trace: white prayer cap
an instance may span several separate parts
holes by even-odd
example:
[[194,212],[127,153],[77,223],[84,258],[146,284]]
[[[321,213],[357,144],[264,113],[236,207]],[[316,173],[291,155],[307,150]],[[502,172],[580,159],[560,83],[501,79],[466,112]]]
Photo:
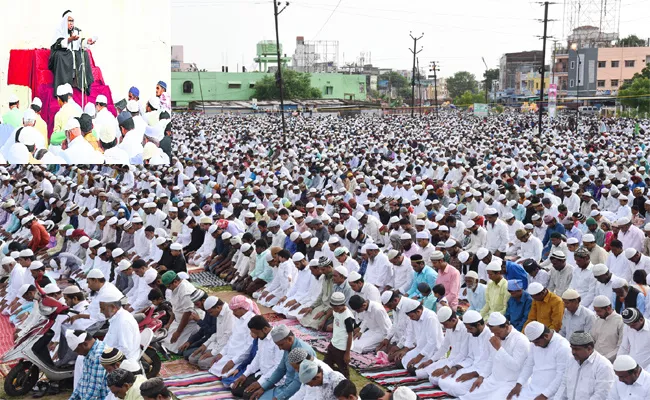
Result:
[[106,253],[107,251],[106,247],[100,247],[97,252],[97,255],[101,256],[102,255]]
[[603,295],[599,295],[594,298],[593,303],[593,307],[606,307],[611,305],[611,301],[608,297]]
[[181,251],[183,247],[182,246],[180,243],[172,243],[170,246],[170,250],[179,251]]
[[84,107],[83,112],[91,117],[93,117],[96,115],[96,111],[95,106],[93,103],[88,102]]
[[82,293],[80,288],[78,286],[74,285],[71,285],[67,287],[62,291],[63,296],[64,295],[70,295],[78,293]]
[[31,285],[26,283],[27,284],[23,284],[18,290],[17,293],[17,297],[21,297],[25,295],[26,291],[27,292]]
[[450,319],[453,313],[450,307],[444,306],[439,309],[437,313],[439,321],[439,322],[443,323]]
[[[159,246],[165,243],[167,239],[163,237],[159,237],[155,239],[155,243],[158,247]],[[211,231],[210,233],[212,233]],[[212,226],[211,227],[212,229]]]
[[479,260],[481,260],[486,257],[489,253],[489,250],[483,247],[482,247],[477,250],[476,255],[477,256]]
[[384,305],[388,303],[392,297],[393,295],[393,291],[389,290],[385,290],[381,295],[381,301]]
[[296,252],[292,257],[292,261],[294,262],[298,262],[304,260],[305,258],[304,254],[300,252]]
[[410,234],[405,232],[406,233],[401,234],[400,239],[401,240],[411,240],[412,238]]
[[612,289],[619,289],[624,287],[628,285],[628,282],[623,278],[618,277],[615,279],[613,279],[612,284]]
[[102,243],[100,241],[96,239],[91,239],[89,243],[89,247],[93,248]]
[[474,271],[470,271],[472,270],[468,271],[466,275],[465,276],[466,278],[470,278],[478,280],[479,279],[478,274]]
[[408,298],[404,298],[403,300],[402,298],[404,312],[408,314],[416,310],[421,304],[421,303],[413,299]]
[[391,260],[395,258],[399,255],[400,252],[398,250],[392,249],[388,251],[387,254],[386,253],[388,259]]
[[605,274],[609,271],[607,266],[604,264],[597,264],[593,266],[592,271],[592,272],[595,278],[596,277],[601,276]]
[[469,229],[475,226],[475,222],[473,220],[469,220],[466,224],[466,228]]
[[98,95],[96,98],[95,103],[100,103],[107,104],[108,102],[108,101],[105,95]]
[[537,282],[532,282],[528,287],[528,292],[531,296],[536,295],[540,293],[544,290],[544,286],[541,283]]
[[593,234],[585,234],[582,238],[583,242],[595,242],[595,238]]
[[575,300],[580,298],[580,295],[576,290],[572,289],[567,289],[562,295],[562,299],[567,300]]
[[151,268],[147,270],[146,270],[143,276],[144,279],[147,284],[151,284],[152,283],[157,279],[158,275],[157,271],[155,269]]
[[541,337],[545,330],[545,326],[541,323],[537,321],[533,321],[528,324],[524,330],[524,332],[529,341],[533,342]]
[[116,139],[115,130],[109,125],[102,125],[99,130],[99,137],[100,141],[107,144],[112,142]]
[[619,226],[626,225],[630,223],[630,219],[626,217],[622,217],[616,221],[616,225]]
[[208,296],[204,302],[204,306],[205,310],[207,310],[211,309],[216,306],[219,300],[216,296]]
[[335,268],[334,269],[334,270],[346,278],[347,278],[349,273],[347,268],[342,265],[340,265]]
[[302,239],[306,239],[312,236],[311,232],[307,231],[305,231],[301,233],[300,236]]
[[1,265],[7,265],[13,262],[15,262],[14,258],[10,257],[3,257],[1,263]]
[[478,311],[472,310],[467,310],[463,315],[463,322],[467,324],[472,324],[477,322],[483,320],[482,316],[481,315]]
[[579,244],[579,240],[577,238],[573,237],[567,239],[567,245]]
[[124,271],[131,267],[131,262],[128,260],[123,260],[118,263],[118,270],[120,271]]
[[87,275],[87,278],[100,279],[105,278],[105,277],[101,270],[95,268],[91,270],[90,270]]
[[76,118],[72,117],[67,122],[64,130],[67,131],[77,128],[81,128],[80,127],[79,121]]
[[32,105],[35,105],[42,108],[42,102],[40,98],[36,97],[32,100]]
[[86,236],[82,236],[82,238],[81,236],[78,242],[80,244],[84,244],[90,241],[90,238]]
[[[218,230],[218,226],[216,225],[211,225],[208,229],[208,233],[211,234],[212,234]],[[222,239],[225,240],[229,239],[232,235],[227,232],[224,232],[222,235]],[[226,237],[223,236],[228,236]],[[226,235],[227,234],[229,235]]]
[[613,364],[614,371],[619,372],[626,372],[632,370],[636,368],[638,364],[631,356],[627,355],[618,355],[615,360]]
[[77,348],[79,344],[85,342],[87,336],[87,332],[83,332],[81,335],[77,336],[75,335],[73,330],[69,329],[68,329],[65,334],[66,340],[67,343],[69,348],[73,351]]
[[243,254],[244,253],[248,251],[252,248],[252,245],[248,243],[244,243],[241,247],[240,250]]
[[489,316],[487,323],[490,326],[499,326],[505,324],[507,321],[504,315],[499,312],[492,312]]
[[486,268],[487,271],[500,272],[502,271],[502,266],[501,262],[497,260],[498,261],[493,261],[488,264]]
[[379,250],[379,248],[377,244],[373,243],[365,244],[366,250]]
[[299,232],[295,231],[291,233],[289,237],[291,241],[295,241],[299,238],[301,234]]
[[108,286],[99,296],[99,302],[110,303],[119,301],[125,296],[122,292],[114,286]]
[[310,247],[314,247],[319,243],[319,239],[315,237],[310,239],[309,244]]
[[33,109],[29,108],[25,110],[23,114],[23,120],[26,121],[35,121],[36,119],[36,113]]
[[629,249],[625,249],[624,253],[626,258],[629,259],[630,259],[636,255],[637,254],[637,250],[634,248],[627,248]]
[[158,97],[154,96],[148,100],[148,102],[151,106],[153,108],[156,110],[159,110],[161,105],[160,100]]
[[59,85],[56,90],[56,95],[59,96],[63,96],[63,95],[71,93],[71,92],[68,91],[68,88],[66,84],[61,84],[63,85]]
[[44,268],[44,264],[42,262],[38,261],[33,261],[29,267],[29,270],[37,270],[43,268]]
[[136,100],[128,100],[127,105],[127,110],[132,113],[135,113],[139,111],[139,106]]
[[113,252],[111,253],[113,258],[119,257],[123,255],[124,254],[124,250],[118,247],[111,251]]
[[394,400],[417,400],[418,396],[413,392],[413,390],[407,387],[401,387],[401,386],[396,388],[392,394],[391,398]]
[[124,359],[120,364],[120,368],[133,373],[141,371],[141,366],[136,362],[128,359]]
[[19,101],[19,100],[18,96],[14,93],[11,93],[8,100],[9,103],[15,103]]

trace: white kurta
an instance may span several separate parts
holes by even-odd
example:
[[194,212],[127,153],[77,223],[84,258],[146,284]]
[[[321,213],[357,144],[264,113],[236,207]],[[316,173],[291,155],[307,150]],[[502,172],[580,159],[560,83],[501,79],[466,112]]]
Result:
[[120,349],[127,359],[139,363],[140,355],[140,333],[138,324],[133,316],[122,307],[115,315],[109,319],[109,328],[104,339],[104,343],[108,346]]
[[564,377],[565,372],[568,361],[573,358],[569,342],[558,334],[554,332],[551,340],[546,348],[539,347],[531,344],[531,350],[516,383],[522,384],[522,389],[518,399],[525,400],[533,400],[540,394],[550,398],[556,394]]
[[384,338],[392,327],[392,323],[385,309],[381,303],[374,301],[369,301],[367,310],[358,314],[361,321],[360,327],[361,337],[353,340],[352,346],[351,350],[358,353],[373,351]]
[[[433,385],[438,385],[439,377],[434,377],[430,374],[435,370],[446,366],[449,367],[456,365],[467,358],[469,339],[471,335],[467,332],[466,327],[463,322],[459,320],[454,329],[447,329],[442,344],[436,353],[430,359],[434,362],[427,367],[416,370],[417,377],[422,379],[427,378]],[[447,357],[447,352],[450,355]]]
[[284,353],[274,342],[270,333],[262,340],[258,340],[258,346],[256,355],[242,374],[248,377],[253,374],[257,376],[260,375],[258,382],[262,386],[273,373],[282,360]]
[[216,331],[204,344],[206,347],[206,351],[210,351],[213,356],[215,356],[220,353],[230,338],[236,318],[227,304],[224,304],[216,322]]
[[296,273],[295,283],[291,287],[286,294],[286,300],[281,304],[276,304],[273,308],[274,311],[281,314],[286,314],[289,310],[283,305],[290,301],[294,300],[302,305],[300,299],[307,297],[310,286],[315,279],[309,268],[306,267]]
[[415,348],[406,353],[402,359],[402,365],[407,366],[411,360],[420,355],[424,356],[423,361],[433,356],[438,350],[444,339],[441,325],[435,312],[425,308],[423,308],[419,321],[410,320],[406,335],[406,342],[405,346]]
[[608,398],[611,389],[617,377],[615,376],[611,362],[597,352],[595,350],[590,357],[580,365],[572,356],[568,361],[566,371],[554,400],[581,400],[585,399],[594,400],[604,400]]
[[187,280],[182,280],[180,284],[173,290],[170,301],[175,318],[169,329],[169,334],[164,341],[164,345],[170,352],[177,353],[180,346],[186,342],[193,334],[197,332],[200,328],[196,321],[190,320],[175,343],[171,343],[171,338],[179,326],[185,312],[199,312],[195,308],[190,298],[191,293],[197,289]]
[[250,330],[247,325],[251,318],[255,316],[254,312],[249,311],[240,318],[235,320],[231,337],[220,353],[223,357],[209,369],[210,373],[218,377],[227,376],[230,371],[226,371],[226,375],[221,373],[228,361],[232,361],[234,365],[232,369],[236,368],[239,364],[249,356],[250,351],[253,339],[250,334]]
[[402,263],[399,265],[393,265],[393,280],[391,285],[395,290],[399,290],[401,294],[406,294],[410,288],[414,277],[414,271],[411,265],[411,260],[407,257],[403,257]]

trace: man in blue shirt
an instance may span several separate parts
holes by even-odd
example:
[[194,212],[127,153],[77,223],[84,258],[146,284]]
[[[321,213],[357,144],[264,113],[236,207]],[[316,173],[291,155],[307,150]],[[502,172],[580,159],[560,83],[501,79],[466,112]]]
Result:
[[414,277],[411,285],[407,293],[408,298],[419,298],[423,296],[418,289],[418,284],[423,282],[427,284],[431,290],[435,284],[438,274],[432,267],[426,265],[421,254],[414,254],[411,258],[411,265],[414,271]]
[[542,255],[542,259],[546,259],[550,251],[552,245],[551,240],[551,236],[555,233],[562,235],[566,234],[565,233],[565,229],[562,225],[557,222],[556,218],[550,215],[546,215],[543,219],[544,223],[548,226],[544,237],[542,242],[544,246]]
[[516,329],[521,332],[526,321],[527,321],[529,312],[532,304],[532,298],[530,294],[523,290],[522,280],[508,280],[508,290],[511,296],[508,301],[505,315],[506,319],[510,321],[511,325]]
[[528,275],[524,268],[521,265],[511,261],[505,261],[502,265],[503,276],[508,280],[518,280],[522,282],[522,286],[525,291],[528,287]]
[[[286,400],[290,398],[300,389],[301,385],[298,372],[289,364],[288,355],[294,348],[303,348],[313,357],[315,357],[315,353],[312,347],[295,336],[286,325],[276,325],[271,332],[272,339],[280,349],[284,351],[282,359],[280,363],[269,379],[261,385],[264,390],[264,394],[258,400]],[[284,376],[284,383],[280,386],[276,386]]]

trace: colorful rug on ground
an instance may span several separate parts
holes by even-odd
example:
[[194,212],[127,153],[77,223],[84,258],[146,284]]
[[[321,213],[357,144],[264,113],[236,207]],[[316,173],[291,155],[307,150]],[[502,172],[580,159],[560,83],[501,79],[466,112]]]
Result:
[[[13,338],[15,330],[14,326],[10,322],[9,317],[4,315],[0,315],[0,358],[9,350],[13,347],[14,342]],[[8,374],[11,368],[11,365],[4,363],[0,363],[0,375],[5,376]]]
[[164,379],[165,384],[169,389],[178,399],[185,400],[215,400],[234,399],[229,388],[224,387],[220,379],[207,372],[197,372],[199,373],[188,374],[171,377]]
[[359,371],[361,375],[385,387],[389,390],[393,390],[399,386],[407,386],[413,390],[421,399],[454,399],[441,390],[437,386],[433,385],[427,380],[421,380],[416,377],[408,375],[407,371],[403,369],[389,369],[383,368],[381,369],[367,369]]
[[161,367],[160,376],[163,378],[170,378],[176,376],[188,374],[193,374],[199,372],[198,368],[190,364],[184,359],[179,359],[173,361],[163,362]]
[[195,272],[190,272],[190,282],[196,286],[211,287],[216,287],[225,286],[229,284],[223,280],[213,274],[209,272],[203,271],[199,271]]

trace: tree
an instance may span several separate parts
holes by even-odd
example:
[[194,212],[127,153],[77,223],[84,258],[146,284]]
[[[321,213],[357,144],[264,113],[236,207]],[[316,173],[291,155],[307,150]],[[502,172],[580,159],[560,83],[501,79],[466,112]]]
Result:
[[[392,96],[393,90],[397,92],[398,96],[402,96],[399,93],[403,92],[405,88],[409,87],[409,80],[395,71],[390,71],[379,76],[378,81],[387,81],[388,83],[387,87],[390,91],[388,93],[389,97]],[[410,88],[408,96],[410,99]]]
[[618,95],[621,104],[637,109],[641,113],[650,112],[650,79],[646,77],[639,77],[635,79],[629,87],[619,90]]
[[628,89],[636,79],[641,78],[649,78],[650,80],[650,64],[647,64],[640,73],[636,73],[634,74],[630,83],[625,83],[619,87],[619,92],[622,90]]
[[483,94],[473,93],[468,90],[461,95],[455,98],[454,99],[454,105],[461,106],[469,106],[475,103],[484,103],[485,99]]
[[[322,92],[317,88],[311,86],[310,73],[302,73],[288,69],[282,69],[282,76],[284,83],[284,99],[313,99],[322,98]],[[261,80],[255,83],[255,95],[253,96],[259,100],[275,100],[280,98],[280,90],[276,80],[276,76],[267,75]]]
[[498,80],[499,78],[499,69],[497,68],[495,69],[490,69],[483,73],[484,80],[485,79],[487,79],[488,91],[492,92],[492,85],[494,80]]
[[466,71],[458,71],[451,77],[446,80],[447,87],[450,97],[454,99],[462,95],[467,91],[471,93],[477,93],[478,89],[478,84],[476,79],[474,75]]
[[646,40],[642,39],[635,35],[630,35],[627,37],[619,40],[618,45],[618,46],[623,47],[644,47],[646,44]]

